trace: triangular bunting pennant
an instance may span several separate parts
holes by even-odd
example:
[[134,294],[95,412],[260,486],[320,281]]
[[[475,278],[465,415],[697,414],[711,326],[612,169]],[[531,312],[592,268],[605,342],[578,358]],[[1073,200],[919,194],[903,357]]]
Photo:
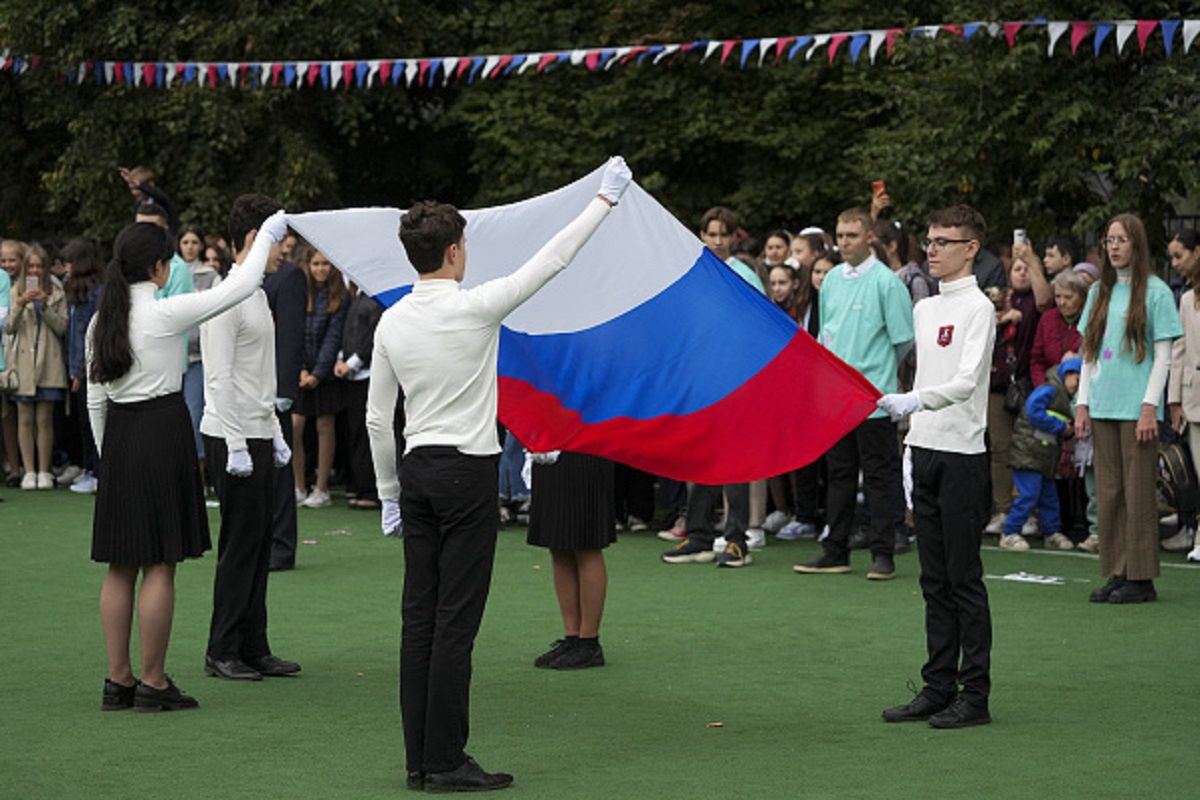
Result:
[[725,64],[729,56],[738,43],[738,40],[729,40],[723,43],[720,61],[721,66]]
[[725,43],[720,40],[713,40],[707,42],[705,45],[705,53],[701,60],[701,63],[706,62],[711,55]]
[[827,44],[831,38],[831,34],[821,34],[812,38],[812,45],[808,49],[806,53],[806,60],[811,60],[815,52],[821,47]]
[[668,45],[662,49],[662,51],[655,56],[653,63],[657,64],[665,58],[674,54],[680,50],[680,45],[672,44],[674,45]]
[[514,56],[510,55],[504,55],[498,59],[491,76],[492,78],[496,78],[506,74],[510,71]]
[[859,33],[852,36],[850,47],[851,62],[856,65],[863,47],[867,44],[870,39],[870,34],[866,33]]
[[1200,35],[1200,20],[1188,20],[1183,22],[1183,42],[1185,54],[1189,52],[1192,44],[1197,36]]
[[143,62],[133,62],[133,86],[142,86],[145,78],[144,66],[145,66]]
[[899,28],[892,28],[887,31],[886,44],[886,53],[890,58],[894,51],[895,43],[898,38],[903,32],[903,30]]
[[775,53],[774,62],[777,63],[790,46],[796,37],[789,36],[778,39],[775,46]]
[[1139,46],[1139,51],[1144,54],[1147,41],[1158,25],[1159,20],[1138,20],[1136,24],[1137,35]]
[[153,86],[157,83],[158,77],[158,65],[153,63],[148,64],[143,64],[142,68],[143,74],[143,82],[148,86]]
[[350,61],[342,62],[341,68],[342,76],[342,87],[348,90],[354,82],[358,85],[362,84],[357,78],[357,69],[360,62]]
[[443,60],[443,85],[449,84],[450,82],[458,77],[458,67],[462,59],[455,57],[448,57]]
[[887,38],[887,32],[883,30],[878,30],[870,32],[870,43],[868,52],[871,63],[874,64],[879,50],[883,45]]
[[419,62],[412,60],[408,60],[405,65],[404,76],[406,87],[411,87],[418,73],[419,67]]
[[1105,40],[1113,30],[1114,26],[1108,23],[1097,23],[1093,44],[1094,53],[1097,57]]
[[1051,56],[1057,43],[1070,27],[1068,22],[1049,22],[1048,27],[1049,41],[1046,55]]
[[1090,31],[1091,27],[1091,22],[1072,22],[1071,26],[1070,47],[1072,56],[1074,56],[1079,46]]
[[624,64],[632,54],[634,49],[632,46],[623,46],[615,49],[613,57],[608,62],[605,67],[606,70],[619,63]]
[[740,64],[740,68],[744,69],[749,56],[759,44],[759,39],[748,39],[742,41]]
[[1137,26],[1135,21],[1125,21],[1116,24],[1116,40],[1118,55],[1123,54],[1123,50],[1128,40],[1135,30]]
[[963,30],[958,24],[946,24],[941,26],[941,29],[960,37],[963,36]]
[[323,80],[323,85],[327,88],[337,89],[341,84],[344,78],[343,61],[331,61],[327,64],[329,79],[327,82]]
[[556,60],[556,54],[552,53],[547,53],[540,58],[536,70],[536,74],[540,74],[550,64]]
[[225,65],[209,64],[206,66],[207,82],[210,87],[216,87],[223,79],[220,73],[220,68]]
[[1003,24],[1004,35],[1010,49],[1015,46],[1015,37],[1024,26],[1024,22],[1007,22]]
[[[793,60],[800,50],[811,44],[814,40],[814,36],[805,35],[798,37],[788,53],[787,58],[788,61]],[[806,54],[806,60],[808,57]]]
[[[323,88],[327,89],[331,88],[333,78],[332,75],[331,62],[322,62],[319,66],[319,70],[318,74],[320,83]],[[339,81],[340,79],[340,69],[339,72]]]
[[964,25],[962,34],[964,39],[969,40],[974,36],[983,25],[983,23],[975,22]]
[[417,85],[420,86],[425,85],[430,63],[428,59],[421,59],[419,62],[417,78]]
[[759,67],[762,67],[766,56],[775,46],[778,40],[777,37],[762,38],[759,43],[759,56],[758,63]]
[[1172,56],[1173,42],[1175,34],[1181,23],[1180,20],[1171,20],[1163,19],[1160,23],[1164,41],[1164,48],[1167,56]]
[[359,62],[355,70],[356,86],[357,88],[369,87],[370,82],[378,72],[379,68],[379,64],[378,60],[372,60],[367,62]]

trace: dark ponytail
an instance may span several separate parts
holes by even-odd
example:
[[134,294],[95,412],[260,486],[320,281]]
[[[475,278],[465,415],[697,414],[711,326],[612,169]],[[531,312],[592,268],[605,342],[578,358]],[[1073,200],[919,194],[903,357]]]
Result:
[[152,223],[141,222],[125,227],[114,242],[114,257],[106,269],[104,290],[101,294],[94,321],[92,359],[89,368],[89,379],[96,383],[109,383],[122,377],[133,367],[134,358],[130,338],[129,319],[131,306],[130,285],[150,279],[158,262],[171,260],[173,248],[169,235],[162,227]]

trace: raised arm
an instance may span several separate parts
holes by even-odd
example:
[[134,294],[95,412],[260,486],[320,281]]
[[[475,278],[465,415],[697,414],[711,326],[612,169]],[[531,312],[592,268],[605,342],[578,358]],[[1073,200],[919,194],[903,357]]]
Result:
[[[87,391],[86,404],[97,454],[101,456],[105,428],[108,397],[107,391],[104,385],[90,379],[87,383]],[[94,315],[85,334],[85,353],[84,370],[92,362],[93,339],[93,333],[95,322]]]

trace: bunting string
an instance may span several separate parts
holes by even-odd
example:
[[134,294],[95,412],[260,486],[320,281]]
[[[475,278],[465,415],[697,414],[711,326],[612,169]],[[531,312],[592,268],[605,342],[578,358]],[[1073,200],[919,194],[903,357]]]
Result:
[[[1157,37],[1167,58],[1172,56],[1178,39],[1186,56],[1200,31],[1200,20],[1154,19],[1099,21],[1051,21],[1041,18],[1027,21],[952,23],[788,36],[694,41],[681,43],[600,47],[504,54],[350,60],[223,62],[130,61],[90,59],[56,68],[63,82],[167,89],[187,85],[245,88],[279,86],[298,89],[310,87],[332,90],[381,86],[438,87],[516,76],[545,74],[559,67],[582,67],[591,72],[605,72],[630,64],[669,65],[694,57],[703,63],[716,58],[721,66],[734,62],[744,71],[749,63],[760,67],[795,61],[802,53],[806,63],[821,55],[829,65],[841,57],[856,65],[864,56],[873,65],[881,55],[890,59],[899,38],[919,39],[956,38],[966,42],[979,37],[1002,38],[1012,50],[1022,32],[1045,28],[1047,39],[1046,57],[1055,57],[1060,40],[1067,37],[1072,58],[1090,35],[1094,57],[1107,45],[1122,57],[1135,33],[1139,53],[1144,55]],[[47,60],[37,55],[20,55],[0,46],[0,74],[22,75],[50,69]]]

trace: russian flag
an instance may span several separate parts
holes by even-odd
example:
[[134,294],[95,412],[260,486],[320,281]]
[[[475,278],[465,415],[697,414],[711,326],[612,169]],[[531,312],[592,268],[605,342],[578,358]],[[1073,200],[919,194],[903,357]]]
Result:
[[[661,476],[710,484],[742,482],[782,474],[812,462],[875,410],[878,392],[864,377],[822,347],[772,303],[723,263],[648,193],[633,183],[617,206],[568,267],[507,319],[500,335],[498,418],[532,451],[565,450],[600,455]],[[466,289],[514,271],[582,210],[599,188],[603,167],[574,183],[544,195],[510,205],[466,211]],[[366,208],[291,215],[288,223],[385,307],[405,296],[417,278],[398,240],[400,209]]]

